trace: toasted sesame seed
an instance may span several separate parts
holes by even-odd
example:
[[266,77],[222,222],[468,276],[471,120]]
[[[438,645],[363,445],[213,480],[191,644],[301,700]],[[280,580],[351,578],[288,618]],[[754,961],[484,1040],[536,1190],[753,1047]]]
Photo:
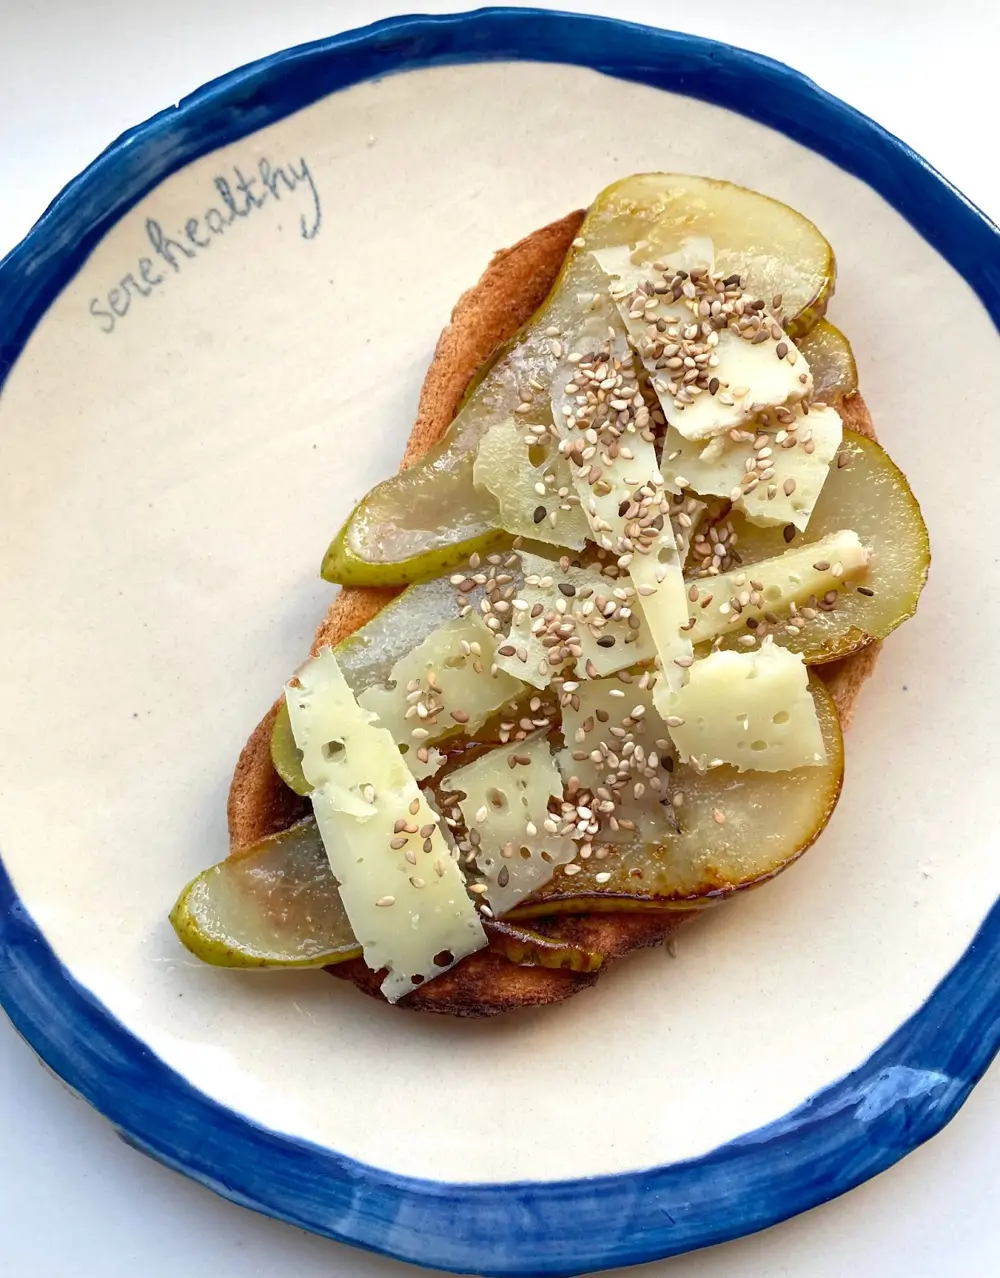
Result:
[[375,904],[378,907],[389,907],[395,904],[395,897],[390,895],[391,896],[384,896],[376,900]]
[[725,823],[726,819],[725,815],[721,810],[717,808],[713,810],[713,820],[720,825]]
[[478,895],[484,895],[488,890],[488,886],[482,883],[470,884],[468,891]]
[[868,597],[872,597],[875,595],[875,591],[867,587],[861,586],[857,587],[857,592],[863,595]]

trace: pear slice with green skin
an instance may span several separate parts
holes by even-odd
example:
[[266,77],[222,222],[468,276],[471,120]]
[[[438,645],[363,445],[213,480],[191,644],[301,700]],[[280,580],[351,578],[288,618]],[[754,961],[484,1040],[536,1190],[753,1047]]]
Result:
[[[348,685],[357,697],[368,687],[385,682],[393,665],[435,630],[458,615],[459,606],[455,589],[446,576],[413,585],[392,600],[364,625],[336,646],[335,655]],[[301,753],[295,743],[286,705],[281,703],[272,730],[270,746],[272,762],[278,775],[297,795],[306,796],[312,791],[301,770]],[[471,603],[477,600],[479,591],[469,595]]]
[[181,942],[199,959],[214,966],[244,968],[315,968],[359,957],[363,954],[346,914],[314,820],[309,818],[204,871],[184,889],[169,918]]
[[848,340],[842,332],[826,319],[822,319],[798,341],[798,349],[808,363],[813,376],[813,399],[835,406],[847,396],[856,392],[858,388],[858,372],[852,349]]
[[[499,352],[471,388],[444,438],[418,463],[377,485],[350,515],[328,549],[321,568],[324,579],[347,585],[382,586],[425,580],[450,570],[472,554],[503,545],[497,501],[473,483],[473,465],[478,441],[493,424],[515,417],[526,426],[548,424],[548,390],[564,353],[562,339],[549,336],[548,329],[572,335],[581,320],[583,297],[606,296],[607,283],[590,250],[622,244],[647,243],[654,256],[668,256],[693,235],[712,238],[718,271],[742,275],[747,295],[770,299],[781,293],[789,334],[799,341],[822,316],[835,284],[835,262],[832,249],[813,224],[788,206],[741,187],[700,177],[654,173],[630,176],[605,189],[595,200],[549,294],[539,311]],[[547,524],[546,539],[558,545],[558,517],[554,528]],[[532,380],[546,389],[527,400]]]
[[[797,618],[798,634],[786,631],[787,614],[772,629],[776,643],[802,653],[807,664],[814,665],[842,658],[875,639],[883,639],[915,613],[930,565],[930,542],[920,508],[904,475],[878,443],[846,429],[837,463],[832,466],[806,530],[786,541],[782,528],[754,526],[737,513],[729,517],[737,536],[736,547],[749,581],[753,579],[752,563],[780,555],[788,550],[811,544],[843,528],[854,531],[872,556],[866,573],[839,590],[835,606],[811,619]],[[739,636],[751,633],[745,626],[737,626],[722,639],[722,647],[740,647]],[[698,584],[707,588],[710,579],[702,578]]]
[[740,772],[727,765],[701,773],[686,765],[676,764],[671,778],[671,794],[684,796],[682,804],[675,809],[679,830],[659,844],[609,845],[603,858],[590,857],[571,878],[562,867],[531,899],[510,911],[511,920],[561,913],[654,909],[687,910],[705,907],[770,880],[796,860],[821,834],[834,810],[842,787],[844,763],[843,740],[833,699],[817,676],[809,677],[827,756],[825,764],[783,772]]
[[[213,966],[243,969],[316,969],[362,957],[362,951],[349,922],[314,819],[309,818],[204,871],[183,892],[169,917],[180,940],[194,956]],[[602,965],[602,954],[528,930],[508,921],[483,920],[492,948],[513,963],[592,973]]]

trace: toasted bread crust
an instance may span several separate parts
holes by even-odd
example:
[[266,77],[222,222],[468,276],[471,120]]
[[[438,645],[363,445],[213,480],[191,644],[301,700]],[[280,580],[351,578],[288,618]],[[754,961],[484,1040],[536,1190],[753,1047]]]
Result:
[[[473,376],[542,304],[584,217],[579,210],[495,254],[480,281],[460,297],[439,340],[422,389],[417,416],[403,459],[403,468],[420,459],[445,433]],[[491,951],[483,949],[403,999],[398,1006],[468,1017],[480,1017],[559,1001],[594,984],[599,974],[516,966]],[[229,795],[228,812],[231,848],[235,852],[290,824],[309,810],[309,802],[291,793],[274,772],[270,755],[270,734],[280,700],[274,704],[251,735],[237,762]],[[604,967],[632,950],[657,945],[698,910],[670,914],[614,913],[559,917],[531,922],[531,928],[598,950],[605,956]],[[338,643],[372,618],[399,590],[343,587],[317,629],[311,652]],[[874,668],[881,645],[876,643],[818,670],[834,696],[843,726],[849,725],[861,685]],[[371,971],[360,959],[328,969],[378,999],[381,974]],[[846,426],[875,439],[872,420],[859,393],[846,399],[840,409]]]

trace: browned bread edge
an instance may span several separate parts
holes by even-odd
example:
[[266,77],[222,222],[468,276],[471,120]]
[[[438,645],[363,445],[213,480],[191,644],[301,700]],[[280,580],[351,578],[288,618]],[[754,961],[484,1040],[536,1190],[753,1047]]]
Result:
[[[445,433],[473,376],[540,306],[551,287],[585,214],[581,209],[541,229],[495,255],[478,283],[461,296],[438,342],[422,388],[417,417],[404,453],[403,468],[418,460]],[[520,1008],[556,1002],[593,984],[600,973],[582,974],[535,967],[517,967],[488,949],[471,956],[403,1000],[398,1006],[476,1018]],[[280,700],[274,704],[251,735],[238,759],[229,794],[228,813],[231,848],[235,852],[290,824],[309,809],[308,802],[291,793],[274,772],[270,756],[270,733]],[[632,950],[655,945],[699,911],[679,912],[665,919],[662,915],[607,913],[538,921],[532,927],[603,952],[606,965]],[[390,589],[342,588],[317,629],[312,650],[339,642],[373,617],[398,591]],[[844,727],[849,724],[861,685],[873,669],[881,645],[872,644],[846,658],[823,667],[820,672],[835,698]],[[380,976],[358,959],[328,970],[377,998]],[[841,408],[846,425],[875,439],[872,421],[860,394],[852,395]]]

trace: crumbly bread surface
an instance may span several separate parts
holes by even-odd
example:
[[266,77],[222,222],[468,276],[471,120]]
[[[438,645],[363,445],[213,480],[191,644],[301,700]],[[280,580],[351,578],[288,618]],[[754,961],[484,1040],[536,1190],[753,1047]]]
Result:
[[[551,287],[585,214],[581,209],[495,254],[480,281],[461,296],[440,338],[423,385],[416,420],[404,453],[403,468],[420,459],[447,429],[473,376],[539,307]],[[557,1002],[595,983],[598,976],[536,967],[518,967],[488,949],[472,955],[402,1000],[400,1007],[472,1017],[491,1016],[517,1008]],[[252,733],[236,764],[227,807],[233,853],[287,826],[309,811],[309,802],[291,793],[278,778],[271,764],[269,742],[279,698]],[[678,911],[670,915],[609,912],[529,922],[530,928],[596,949],[605,955],[604,967],[632,950],[656,945],[700,911]],[[370,620],[399,591],[392,589],[342,588],[317,629],[312,650],[336,644]],[[874,667],[881,645],[875,642],[848,657],[818,669],[835,698],[843,726],[850,725],[860,688]],[[328,969],[379,999],[381,976],[357,959]],[[874,439],[874,427],[862,397],[855,393],[840,408],[846,425]]]

